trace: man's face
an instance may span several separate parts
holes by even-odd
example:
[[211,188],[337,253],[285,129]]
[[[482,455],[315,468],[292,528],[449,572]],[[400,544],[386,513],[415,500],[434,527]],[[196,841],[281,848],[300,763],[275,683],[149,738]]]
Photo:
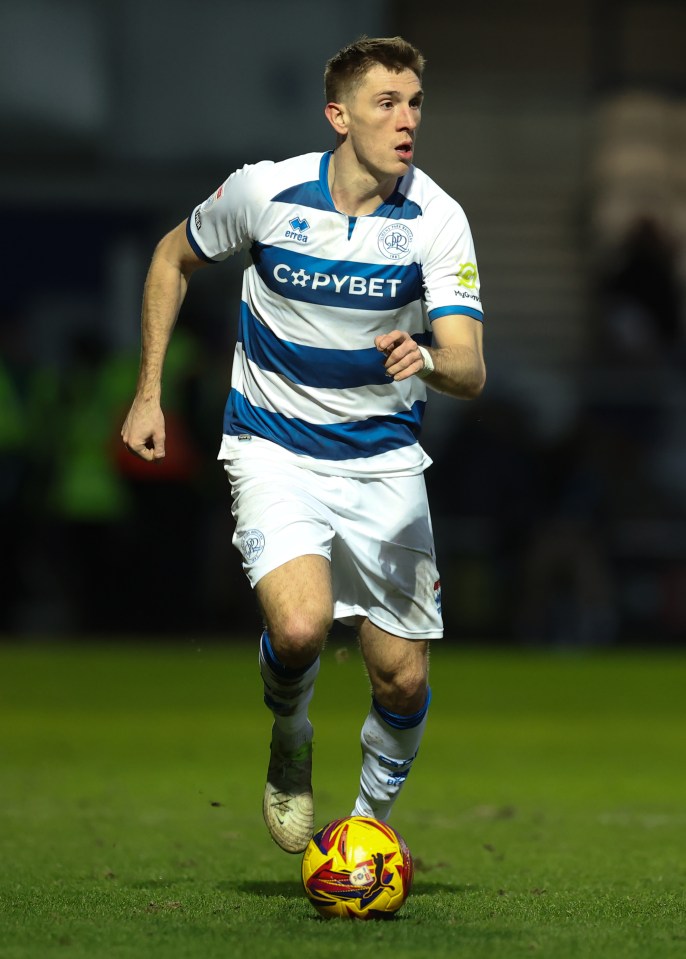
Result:
[[370,69],[352,95],[346,98],[345,105],[348,140],[359,162],[380,180],[405,175],[412,161],[417,129],[421,119],[421,108],[423,96],[419,79],[412,70],[406,69],[398,73],[377,64]]

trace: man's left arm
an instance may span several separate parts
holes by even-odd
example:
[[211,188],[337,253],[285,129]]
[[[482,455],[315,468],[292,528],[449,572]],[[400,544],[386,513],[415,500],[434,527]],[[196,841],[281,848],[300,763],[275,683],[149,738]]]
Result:
[[431,347],[419,346],[409,333],[396,330],[376,337],[375,342],[377,349],[386,355],[385,366],[387,375],[398,382],[418,374],[433,389],[462,399],[473,399],[480,395],[487,379],[483,351],[483,323],[464,314],[450,314],[436,318],[432,323],[433,343]]

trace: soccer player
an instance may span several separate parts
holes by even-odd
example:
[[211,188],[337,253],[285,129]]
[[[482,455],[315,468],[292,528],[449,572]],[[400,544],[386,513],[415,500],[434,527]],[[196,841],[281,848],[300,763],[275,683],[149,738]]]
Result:
[[326,117],[335,134],[334,150],[243,166],[157,244],[143,296],[141,368],[134,400],[121,434],[129,450],[152,462],[165,455],[161,384],[165,352],[192,272],[246,250],[239,328],[219,456],[231,484],[234,539],[264,619],[259,655],[265,702],[273,714],[271,750],[263,802],[264,819],[273,838],[287,852],[302,852],[313,834],[314,818],[311,781],[312,729],[308,716],[321,651],[334,619],[355,626],[371,686],[371,705],[361,730],[362,768],[352,814],[387,819],[415,759],[428,717],[428,641],[442,636],[440,584],[423,473],[430,461],[418,440],[428,387],[466,400],[478,396],[485,383],[478,273],[470,230],[462,208],[412,163],[422,109],[423,55],[402,38],[362,38],[333,55],[325,70]]

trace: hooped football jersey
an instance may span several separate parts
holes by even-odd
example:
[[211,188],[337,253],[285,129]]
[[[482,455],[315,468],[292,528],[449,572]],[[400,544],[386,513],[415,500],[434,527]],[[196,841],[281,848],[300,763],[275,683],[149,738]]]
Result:
[[426,400],[426,385],[417,375],[397,383],[385,374],[384,357],[374,346],[375,336],[395,330],[408,331],[419,344],[431,344],[431,321],[446,314],[463,314],[482,321],[479,282],[471,231],[462,208],[426,175],[412,166],[398,182],[395,190],[372,214],[356,217],[337,211],[327,183],[331,152],[303,155],[280,162],[263,161],[237,170],[188,218],[187,236],[196,254],[214,263],[242,250],[247,252],[230,392],[226,403],[220,459],[230,458],[233,447],[251,437],[261,437],[292,453],[301,465],[331,474],[411,474],[421,471],[431,462],[418,441]]

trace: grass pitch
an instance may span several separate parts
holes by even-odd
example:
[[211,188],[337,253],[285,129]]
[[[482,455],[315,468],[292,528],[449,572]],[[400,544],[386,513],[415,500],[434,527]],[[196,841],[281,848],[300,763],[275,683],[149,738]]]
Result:
[[[1,959],[283,959],[335,959],[369,951],[396,959],[516,959],[522,957],[617,959],[684,957],[686,948],[686,655],[613,653],[580,656],[460,650],[435,643],[432,661],[433,700],[427,736],[392,822],[407,839],[416,861],[415,889],[396,919],[382,924],[320,920],[300,891],[299,858],[284,854],[271,842],[260,818],[271,719],[261,703],[256,646],[0,646],[0,953]],[[349,812],[356,794],[359,762],[358,730],[368,707],[368,691],[357,650],[336,642],[326,650],[313,705],[317,825]]]

